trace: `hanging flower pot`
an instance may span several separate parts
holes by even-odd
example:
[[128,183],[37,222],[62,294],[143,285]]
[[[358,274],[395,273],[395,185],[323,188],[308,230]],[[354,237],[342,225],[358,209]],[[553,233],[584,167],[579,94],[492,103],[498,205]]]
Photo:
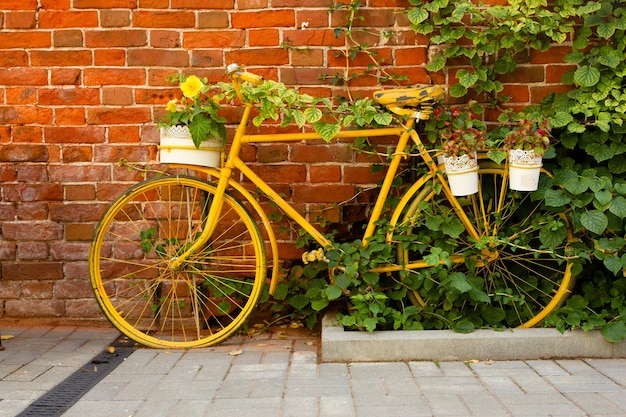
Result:
[[445,169],[453,196],[467,196],[478,192],[478,164],[475,152],[472,156],[466,154],[459,156],[450,156],[444,155]]
[[222,163],[223,145],[220,140],[212,139],[207,140],[200,143],[200,147],[196,148],[193,142],[191,134],[187,126],[168,126],[160,128],[160,143],[159,150],[160,162],[167,163],[188,164],[209,167],[220,167]]
[[514,149],[510,149],[508,154],[509,162],[509,188],[518,191],[533,191],[537,190],[542,162],[542,156],[538,154],[533,150]]

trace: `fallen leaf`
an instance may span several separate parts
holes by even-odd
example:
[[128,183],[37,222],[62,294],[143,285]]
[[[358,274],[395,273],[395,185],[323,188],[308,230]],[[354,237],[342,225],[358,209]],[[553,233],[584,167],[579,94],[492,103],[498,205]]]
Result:
[[244,350],[240,349],[238,350],[237,350],[229,352],[228,353],[229,356],[237,356],[242,354]]
[[0,338],[2,340],[8,340],[14,338],[14,335],[1,335]]
[[115,348],[114,346],[110,346],[107,348],[107,352],[113,354],[115,352]]

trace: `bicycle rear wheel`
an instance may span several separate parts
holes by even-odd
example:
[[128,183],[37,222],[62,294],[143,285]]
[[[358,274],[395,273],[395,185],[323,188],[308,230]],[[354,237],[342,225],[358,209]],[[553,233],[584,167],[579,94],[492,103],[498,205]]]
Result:
[[455,312],[457,320],[468,319],[477,326],[494,325],[509,327],[532,327],[540,323],[550,312],[559,307],[569,294],[574,283],[568,245],[572,238],[571,228],[564,214],[543,206],[542,191],[551,185],[550,177],[542,173],[539,192],[522,193],[509,190],[503,166],[487,161],[480,161],[479,176],[479,193],[470,196],[457,198],[463,211],[478,234],[478,238],[469,236],[462,222],[443,193],[435,193],[436,179],[432,178],[421,187],[414,190],[395,229],[399,232],[398,262],[407,268],[403,281],[411,289],[409,298],[419,307],[431,306],[431,312]]
[[160,348],[187,348],[213,345],[232,335],[246,322],[260,298],[266,273],[265,247],[255,221],[241,202],[229,194],[224,195],[224,200],[215,231],[207,244],[193,254],[177,269],[170,268],[170,262],[185,251],[200,234],[206,222],[215,191],[214,185],[196,178],[179,176],[153,179],[135,185],[115,201],[105,213],[97,228],[90,252],[90,279],[97,300],[106,316],[123,334],[144,345]]

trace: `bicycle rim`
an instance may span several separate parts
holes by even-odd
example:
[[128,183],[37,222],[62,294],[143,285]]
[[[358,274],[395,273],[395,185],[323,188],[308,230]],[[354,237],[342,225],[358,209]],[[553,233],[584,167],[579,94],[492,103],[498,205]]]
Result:
[[165,177],[145,181],[134,186],[111,205],[99,223],[90,253],[90,277],[96,298],[107,318],[123,333],[135,341],[148,346],[160,348],[184,348],[208,346],[221,342],[233,334],[246,322],[260,298],[266,273],[265,248],[255,221],[240,201],[228,194],[224,195],[224,203],[217,222],[217,228],[205,246],[195,252],[177,270],[170,267],[170,261],[185,251],[200,234],[205,224],[215,191],[214,186],[197,178],[185,177]]
[[[543,200],[532,193],[521,193],[508,190],[504,169],[499,166],[479,169],[480,186],[477,194],[457,199],[479,236],[477,240],[469,236],[444,195],[433,192],[433,179],[415,191],[397,227],[400,233],[411,236],[410,243],[399,244],[398,259],[401,265],[407,265],[406,283],[411,288],[410,299],[416,305],[444,313],[457,310],[459,319],[466,318],[480,325],[493,325],[509,327],[530,327],[538,325],[549,313],[560,306],[567,297],[574,284],[568,247],[572,235],[569,223],[563,214],[544,207]],[[543,173],[540,187],[547,187],[552,180]],[[439,266],[433,268],[434,258]]]

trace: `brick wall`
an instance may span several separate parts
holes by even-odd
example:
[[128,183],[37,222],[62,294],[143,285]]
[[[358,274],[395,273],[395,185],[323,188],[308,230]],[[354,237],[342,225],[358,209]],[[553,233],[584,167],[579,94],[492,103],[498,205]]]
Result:
[[[88,282],[87,254],[95,224],[111,200],[140,177],[115,164],[122,157],[136,163],[155,163],[157,136],[155,127],[169,98],[176,92],[164,79],[178,69],[208,77],[212,82],[223,80],[224,66],[235,61],[270,79],[276,79],[310,94],[331,96],[343,93],[344,89],[319,80],[319,74],[333,75],[343,70],[344,61],[333,49],[343,46],[343,38],[337,39],[332,28],[345,22],[345,13],[328,13],[332,0],[103,0],[1,0],[0,5],[0,262],[0,319],[90,320],[101,317]],[[326,209],[323,214],[333,223],[351,223],[362,217],[363,210],[353,205],[341,210],[332,206],[380,179],[368,170],[371,161],[348,150],[345,144],[269,144],[244,150],[247,159],[281,192],[303,210]],[[428,53],[427,40],[409,29],[404,15],[396,12],[408,4],[408,0],[369,0],[364,20],[373,31],[356,34],[362,42],[377,46],[377,51],[392,71],[409,77],[405,84],[446,82],[447,73],[428,74],[424,67]],[[518,105],[541,99],[546,89],[559,88],[557,80],[566,67],[560,63],[564,50],[557,48],[547,53],[531,53],[507,83],[506,90]],[[285,258],[296,258],[299,253],[291,243],[293,235],[277,229]],[[365,94],[377,85],[373,77],[360,77],[351,84],[355,94]],[[381,43],[380,32],[392,28],[398,35]],[[355,65],[364,67],[370,62],[357,58]],[[364,192],[359,199],[368,200],[369,194]]]

